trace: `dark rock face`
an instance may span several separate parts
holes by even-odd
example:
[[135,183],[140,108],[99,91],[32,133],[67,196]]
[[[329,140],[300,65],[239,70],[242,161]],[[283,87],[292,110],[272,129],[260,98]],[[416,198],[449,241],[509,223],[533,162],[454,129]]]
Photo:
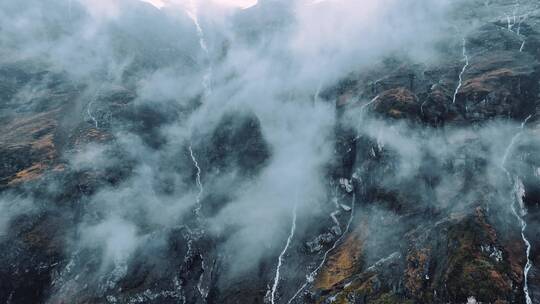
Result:
[[402,119],[406,118],[414,120],[418,117],[419,105],[417,98],[413,93],[405,88],[401,87],[400,88],[392,89],[384,91],[375,101],[373,107],[374,111],[386,117],[389,117],[395,119]]
[[209,137],[209,142],[204,144],[209,154],[207,162],[213,166],[219,172],[239,168],[241,175],[251,175],[257,173],[257,169],[264,165],[270,155],[270,148],[265,141],[260,128],[260,124],[257,117],[253,113],[243,114],[233,113],[224,116],[220,121],[213,132]]
[[[523,284],[526,247],[519,234],[519,227],[509,221],[510,209],[507,202],[512,202],[515,198],[505,193],[511,192],[512,182],[507,180],[505,188],[485,178],[493,163],[486,155],[490,148],[476,135],[454,142],[442,149],[458,149],[447,159],[433,153],[426,140],[426,151],[417,151],[420,162],[414,174],[403,176],[397,146],[381,146],[372,135],[358,138],[347,150],[356,152],[351,171],[361,183],[355,194],[369,204],[368,215],[355,217],[358,227],[355,242],[344,242],[334,251],[314,284],[313,303],[465,303],[473,297],[476,301],[488,303],[524,303]],[[531,49],[521,48],[520,36],[495,24],[489,24],[466,36],[467,66],[463,73],[461,86],[455,91],[462,66],[452,64],[425,68],[421,74],[418,68],[397,62],[392,63],[397,71],[375,82],[352,81],[346,88],[333,91],[343,114],[361,109],[391,120],[395,128],[412,128],[411,136],[431,136],[431,131],[451,137],[452,132],[464,128],[478,128],[500,118],[524,121],[532,133],[535,128],[539,77],[535,33],[530,26],[524,26],[529,32]],[[525,220],[534,226],[536,187],[531,185],[536,178],[531,170],[539,166],[529,163],[521,169],[529,173],[517,173],[529,188],[524,190],[530,196],[522,198],[530,210]],[[439,189],[448,181],[449,176],[463,181],[460,187],[446,190],[454,192],[450,201],[440,201]],[[517,148],[523,155],[513,157],[530,160],[536,148],[524,143]],[[528,284],[535,302],[536,278],[534,265]],[[369,102],[357,104],[354,95],[364,95]],[[385,231],[383,245],[369,236],[381,237],[380,229]],[[525,233],[529,240],[536,238],[531,233]],[[425,132],[425,124],[435,128]],[[534,141],[529,136],[524,142]],[[505,171],[497,169],[503,177]]]
[[[423,65],[401,58],[390,58],[368,72],[359,72],[321,92],[324,103],[334,103],[336,114],[331,161],[322,168],[330,216],[309,210],[299,221],[276,292],[276,303],[497,303],[526,303],[524,290],[528,239],[532,266],[527,276],[529,293],[534,303],[540,302],[540,235],[540,160],[539,156],[540,30],[537,11],[520,23],[520,33],[495,18],[466,35],[462,46],[460,39],[448,43],[455,51],[444,50],[445,61]],[[241,230],[233,224],[222,230],[211,225],[207,219],[218,218],[245,189],[248,182],[256,181],[276,155],[255,110],[230,111],[219,117],[208,133],[194,131],[197,137],[175,141],[166,130],[190,124],[189,115],[202,106],[204,97],[195,96],[185,103],[152,107],[141,102],[132,84],[140,71],[165,66],[168,50],[153,59],[151,41],[135,48],[124,31],[117,44],[122,50],[141,49],[123,87],[103,84],[95,95],[84,93],[90,87],[82,81],[72,82],[52,68],[29,62],[0,65],[0,209],[12,218],[0,238],[0,303],[270,303],[277,257],[282,249],[267,243],[259,245],[267,251],[256,266],[235,276],[230,253],[223,250],[230,237]],[[142,225],[133,231],[118,218],[124,237],[101,244],[79,230],[81,224],[101,232],[99,222],[108,216],[101,208],[110,204],[107,193],[126,188],[137,191],[132,195],[117,191],[114,203],[129,211],[125,217],[142,218]],[[143,239],[145,244],[133,250],[124,265],[104,265],[102,255],[110,247],[126,247],[131,233]],[[180,219],[166,217],[177,210],[168,209],[179,198],[198,202],[189,206]],[[100,164],[90,165],[77,158],[87,150],[97,154]],[[164,210],[159,221],[147,219],[157,207]],[[156,203],[143,211],[134,207],[140,201]],[[32,201],[19,215],[10,207]],[[140,146],[154,153],[151,157],[138,155]],[[257,34],[245,31],[246,41],[258,40]],[[281,20],[264,22],[273,30]],[[77,245],[76,240],[87,238],[86,246]]]

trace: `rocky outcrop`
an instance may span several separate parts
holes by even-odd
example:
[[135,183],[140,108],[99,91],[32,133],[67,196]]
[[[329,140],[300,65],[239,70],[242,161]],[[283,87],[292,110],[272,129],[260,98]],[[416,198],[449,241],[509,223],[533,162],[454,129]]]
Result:
[[[375,211],[367,220],[355,219],[359,228],[346,240],[334,252],[317,278],[324,283],[313,287],[314,303],[465,303],[472,297],[482,303],[524,303],[523,284],[526,248],[520,234],[519,222],[511,222],[514,197],[503,194],[511,191],[512,181],[507,181],[504,189],[497,183],[483,179],[490,166],[497,166],[474,148],[484,145],[477,135],[452,144],[451,150],[462,145],[457,154],[447,154],[450,158],[444,159],[426,150],[421,153],[418,173],[403,176],[400,169],[399,147],[381,145],[375,137],[366,136],[355,141],[356,156],[353,167],[363,191],[355,193]],[[394,121],[394,128],[410,128],[421,135],[427,126],[435,131],[449,134],[452,130],[470,127],[480,128],[497,119],[513,120],[518,124],[528,117],[526,127],[536,124],[539,82],[536,31],[526,22],[528,50],[522,44],[522,37],[496,24],[489,24],[468,35],[465,39],[467,66],[464,57],[438,67],[426,67],[421,71],[411,65],[401,78],[391,74],[375,82],[354,81],[346,91],[336,91],[338,104],[353,114],[359,108],[372,112],[386,121]],[[441,201],[442,196],[437,191],[449,176],[459,176],[463,183],[450,197],[449,202]],[[352,274],[344,270],[336,271],[335,261],[343,260],[343,252],[356,251],[355,247],[364,249],[354,255],[356,269]],[[370,236],[381,237],[376,228],[385,230],[384,239],[392,244],[369,250]],[[536,149],[528,143],[517,148],[522,154],[521,159],[530,157]],[[534,213],[525,217],[535,227],[536,206],[530,198],[528,207]],[[534,160],[526,169],[529,173],[522,180],[536,180],[531,168],[538,168]],[[529,288],[535,290],[536,274],[529,274]],[[536,195],[535,186],[530,186],[530,195]],[[395,63],[398,70],[404,70],[402,63]],[[400,218],[395,222],[388,220],[392,216]],[[525,233],[531,239],[536,239],[531,233]],[[502,174],[505,179],[503,169],[494,169]],[[462,84],[455,83],[462,76]],[[392,235],[404,237],[392,239]]]
[[[540,300],[540,279],[536,265],[540,264],[540,239],[535,232],[540,226],[540,165],[538,135],[540,37],[537,11],[520,24],[520,33],[493,17],[461,39],[445,42],[437,63],[418,63],[403,57],[388,58],[367,71],[359,71],[321,92],[320,98],[335,105],[337,121],[334,132],[332,161],[323,168],[328,203],[320,207],[325,210],[302,217],[288,252],[284,256],[287,261],[276,294],[279,303],[465,303],[470,300],[486,303],[525,303],[524,278],[527,259],[524,237],[530,241],[533,266],[527,278],[533,301]],[[275,245],[261,244],[265,252],[259,264],[237,276],[231,276],[231,254],[221,250],[228,237],[239,232],[235,225],[221,231],[204,221],[218,216],[243,189],[246,183],[255,180],[272,159],[273,153],[256,114],[245,109],[219,116],[206,134],[194,129],[190,138],[172,139],[163,134],[170,128],[187,127],[189,115],[202,104],[203,96],[196,96],[182,104],[163,102],[158,108],[142,102],[129,81],[123,86],[72,83],[62,75],[34,62],[0,66],[0,98],[7,103],[0,105],[0,192],[14,202],[32,200],[27,213],[14,216],[4,235],[0,234],[0,303],[268,303],[276,268]],[[153,186],[136,193],[141,197],[152,191],[163,207],[183,195],[203,203],[200,210],[190,205],[176,226],[144,221],[136,233],[144,236],[145,247],[134,250],[128,263],[110,268],[102,266],[99,246],[79,247],[66,241],[80,238],[79,223],[92,225],[109,215],[98,208],[104,199],[97,194],[123,187],[131,189],[145,186],[137,177]],[[133,81],[139,71],[159,65],[169,55],[167,50],[146,68],[144,56],[138,58],[128,78]],[[102,165],[89,164],[76,158],[84,151],[97,151]],[[139,165],[133,142],[155,153]],[[259,37],[248,29],[243,34],[246,42],[259,41]],[[272,30],[282,21],[270,18],[263,23]],[[142,198],[129,196],[113,201],[119,204]],[[504,161],[497,159],[499,150],[507,154]],[[528,213],[519,212],[521,198]],[[527,228],[520,225],[519,218],[526,220]]]

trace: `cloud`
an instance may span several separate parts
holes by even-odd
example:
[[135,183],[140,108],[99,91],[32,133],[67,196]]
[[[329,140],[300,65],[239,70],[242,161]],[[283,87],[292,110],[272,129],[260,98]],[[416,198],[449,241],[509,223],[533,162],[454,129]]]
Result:
[[25,215],[31,215],[38,210],[33,201],[27,198],[23,198],[5,194],[0,197],[0,236],[6,236],[9,230],[10,225],[13,220],[20,216]]
[[[334,101],[314,97],[317,93],[336,87],[340,80],[362,74],[391,55],[426,64],[438,60],[436,44],[446,37],[451,1],[345,0],[310,2],[263,1],[249,9],[229,11],[206,1],[197,3],[202,36],[184,10],[184,2],[152,1],[160,10],[139,1],[72,1],[70,7],[59,1],[47,1],[59,11],[52,12],[40,1],[34,1],[37,8],[24,8],[11,4],[0,4],[0,25],[7,33],[0,38],[1,52],[11,54],[8,60],[39,59],[53,69],[63,71],[88,92],[76,101],[84,108],[92,92],[115,84],[132,91],[135,99],[115,115],[109,131],[115,139],[109,143],[87,145],[69,159],[70,169],[98,171],[129,163],[129,176],[110,185],[102,175],[104,185],[87,198],[77,230],[81,238],[73,241],[80,247],[98,249],[104,269],[128,265],[145,242],[148,231],[166,234],[176,228],[193,224],[198,190],[194,162],[189,153],[190,146],[201,168],[201,179],[204,187],[202,203],[217,206],[202,221],[210,238],[220,239],[218,251],[227,253],[230,275],[234,277],[257,269],[261,262],[276,257],[288,232],[293,206],[298,205],[299,220],[314,224],[313,231],[327,231],[326,222],[316,223],[306,215],[331,221],[328,212],[335,207],[331,200],[328,169],[335,161],[337,118]],[[421,171],[427,154],[433,155],[437,164],[459,152],[458,147],[472,135],[459,129],[446,133],[416,130],[407,125],[374,118],[369,115],[351,117],[353,130],[393,152],[398,164],[395,174],[381,180],[383,186],[398,187]],[[239,122],[248,112],[257,123],[245,128],[259,128],[269,156],[255,176],[239,176],[240,168],[227,168],[228,172],[219,172],[208,159],[212,153],[234,153],[237,148],[209,151],[205,145],[218,128],[223,117],[232,114]],[[456,177],[447,176],[436,190],[437,201],[444,201],[462,186]],[[503,145],[501,139],[488,147],[488,158],[494,162]],[[24,211],[11,212],[10,205],[2,200],[0,211],[7,209],[0,225]],[[95,105],[105,111],[118,105],[105,100]],[[498,127],[487,127],[478,134],[482,141]],[[210,48],[207,54],[200,47],[201,36]],[[210,91],[201,83],[205,76],[209,78]],[[228,192],[222,197],[211,197],[218,192]],[[479,156],[485,152],[480,149],[472,155]],[[236,2],[241,8],[251,3]],[[159,137],[154,146],[148,143]],[[13,49],[24,50],[15,55]]]
[[[424,58],[433,53],[433,47],[444,24],[444,18],[433,18],[434,14],[443,17],[446,11],[446,2],[427,5],[425,1],[404,2],[387,0],[383,2],[336,1],[310,5],[300,2],[278,5],[262,4],[251,9],[264,11],[276,31],[267,31],[266,25],[255,20],[247,26],[263,39],[247,44],[235,25],[246,11],[231,15],[223,15],[207,3],[198,3],[203,37],[211,47],[207,59],[193,61],[199,66],[194,69],[175,64],[175,57],[170,57],[170,64],[141,74],[135,88],[138,95],[137,101],[149,105],[165,102],[176,102],[186,105],[193,99],[202,98],[200,107],[187,118],[163,126],[162,132],[168,144],[158,151],[146,148],[143,142],[123,142],[138,164],[133,177],[119,187],[100,191],[94,198],[102,212],[122,219],[135,227],[145,223],[169,226],[180,221],[195,201],[195,187],[185,195],[176,190],[173,196],[161,195],[153,182],[163,175],[172,174],[177,181],[193,176],[189,158],[183,155],[184,171],[169,172],[170,167],[162,171],[154,169],[160,161],[174,161],[173,155],[177,155],[188,142],[200,142],[197,137],[211,134],[225,113],[251,111],[260,123],[261,132],[271,151],[271,158],[257,176],[244,182],[238,189],[231,189],[231,199],[223,202],[218,213],[207,219],[211,232],[217,236],[233,227],[235,233],[229,236],[222,249],[236,257],[230,261],[235,274],[249,271],[263,259],[273,256],[279,247],[294,204],[299,204],[300,214],[306,208],[326,210],[327,196],[325,167],[332,159],[335,115],[332,104],[313,100],[316,91],[391,54],[407,48],[407,56]],[[418,145],[388,130],[382,139],[387,146],[400,147],[404,175],[408,175],[418,167]],[[141,20],[142,16],[130,15],[126,5],[124,9],[113,8],[114,16],[104,12],[106,18],[120,27],[133,24],[131,20]],[[205,97],[200,82],[208,71],[206,66],[211,66],[211,94]],[[117,53],[110,49],[114,40],[101,40],[105,51],[96,50],[107,58]],[[205,56],[192,39],[189,44],[181,47]],[[441,21],[418,27],[430,18]],[[203,168],[203,182],[212,179]],[[104,26],[100,33],[110,33],[111,27]],[[156,22],[157,15],[148,17],[148,23]],[[97,5],[90,10],[98,12],[105,7]],[[124,48],[129,55],[138,48]],[[179,24],[187,28],[194,30],[193,24]],[[125,228],[126,222],[112,221]],[[190,187],[181,182],[174,187]],[[137,36],[130,28],[124,28],[127,32]],[[157,40],[154,45],[170,42]],[[267,251],[261,242],[273,249]],[[267,229],[260,230],[262,222]],[[130,135],[121,138],[137,138]],[[98,237],[106,234],[91,234]],[[213,190],[207,187],[205,193]]]
[[118,218],[113,218],[105,219],[105,221],[95,225],[82,227],[81,242],[84,246],[102,248],[103,255],[102,260],[102,271],[110,270],[109,266],[119,267],[123,267],[137,248],[142,244],[142,239],[137,236],[137,228],[134,224]]

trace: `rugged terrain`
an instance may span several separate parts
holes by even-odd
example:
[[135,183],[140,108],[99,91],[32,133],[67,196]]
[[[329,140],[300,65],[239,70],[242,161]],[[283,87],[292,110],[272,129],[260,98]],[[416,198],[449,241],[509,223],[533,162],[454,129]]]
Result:
[[[321,104],[333,117],[327,132],[299,133],[329,145],[329,158],[313,171],[286,159],[303,159],[303,150],[285,135],[280,143],[291,149],[278,149],[265,126],[269,121],[256,110],[236,105],[214,112],[203,107],[209,95],[233,99],[232,88],[219,90],[219,82],[237,75],[219,75],[211,91],[208,83],[181,86],[184,100],[176,103],[174,94],[148,94],[137,78],[149,71],[166,70],[172,55],[188,68],[182,73],[208,76],[212,70],[198,68],[209,60],[197,54],[202,35],[188,17],[163,26],[189,26],[190,32],[181,38],[185,45],[195,45],[188,52],[174,42],[157,48],[171,37],[131,32],[119,25],[113,26],[118,48],[114,56],[132,56],[120,79],[99,72],[96,78],[77,77],[34,56],[0,61],[0,303],[487,303],[540,303],[540,205],[540,9],[535,1],[492,1],[466,1],[453,8],[448,36],[436,41],[437,60],[423,60],[402,54],[392,54],[323,86],[304,99],[306,104]],[[248,28],[249,20],[260,19],[265,32],[280,31],[282,19],[262,18],[267,3],[241,11],[237,23],[244,43],[265,42],[258,28]],[[287,185],[266,192],[260,185],[269,180],[274,184],[288,183],[283,174],[319,181],[313,185],[305,181],[306,189],[286,191]],[[212,59],[215,66],[234,49],[227,38],[220,38],[219,55]],[[149,19],[166,13],[143,3],[133,10]],[[314,124],[318,116],[298,114],[299,126]],[[269,196],[286,202],[285,207],[259,204]],[[299,202],[303,192],[318,192],[318,200]],[[249,252],[241,251],[244,239],[260,240]],[[248,232],[242,227],[259,227],[260,231]],[[284,102],[283,113],[295,109]],[[285,100],[294,100],[294,92],[289,92]],[[249,220],[236,220],[243,215]]]

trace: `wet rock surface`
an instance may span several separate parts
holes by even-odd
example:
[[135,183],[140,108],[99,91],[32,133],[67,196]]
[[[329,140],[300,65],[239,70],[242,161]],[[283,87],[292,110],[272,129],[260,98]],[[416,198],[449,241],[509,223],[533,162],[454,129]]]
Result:
[[[540,303],[540,235],[540,160],[538,156],[540,128],[538,96],[540,92],[540,13],[532,0],[520,8],[529,12],[527,18],[511,26],[501,16],[486,16],[479,27],[454,41],[446,42],[445,63],[415,63],[402,58],[391,58],[370,72],[359,72],[325,89],[320,98],[335,107],[337,123],[334,130],[332,160],[324,169],[326,183],[320,186],[328,191],[323,214],[314,211],[300,218],[277,291],[277,303],[466,303],[472,297],[481,303],[526,303],[524,278],[527,261],[525,238],[531,243],[528,287],[533,303]],[[165,133],[178,121],[189,125],[188,115],[200,106],[202,97],[196,96],[182,106],[146,107],[128,83],[122,87],[103,85],[96,94],[88,94],[84,83],[71,83],[60,74],[26,61],[13,65],[0,66],[0,188],[2,209],[11,212],[10,206],[32,200],[20,214],[14,214],[4,234],[0,234],[0,303],[268,303],[280,249],[273,244],[259,244],[264,250],[260,263],[239,275],[234,275],[233,253],[220,250],[220,246],[241,231],[235,226],[220,230],[205,220],[229,212],[229,203],[243,193],[246,181],[259,176],[275,155],[259,117],[247,109],[215,117],[210,133],[190,141],[173,142]],[[107,205],[106,195],[121,186],[146,189],[148,182],[155,193],[117,194],[120,208],[129,209],[132,202],[157,199],[166,214],[179,193],[190,193],[203,207],[191,205],[181,218],[151,220],[152,210],[132,211],[146,220],[137,230],[117,218],[123,237],[142,236],[145,245],[133,250],[128,259],[117,257],[119,264],[102,265],[100,247],[130,246],[121,239],[108,239],[107,244],[97,244],[93,237],[100,234],[101,206]],[[149,151],[163,151],[157,159],[145,159],[144,166],[138,166],[139,154],[129,149],[131,141],[141,141]],[[513,6],[503,1],[473,1],[472,9],[481,13],[484,5],[493,5],[502,13]],[[88,236],[76,228],[81,222],[95,230]],[[84,152],[91,153],[101,164],[87,164]],[[145,167],[159,168],[159,177],[144,173]],[[493,145],[488,139],[503,137],[501,147]],[[67,240],[88,238],[85,247]],[[503,124],[504,135],[492,125]],[[504,158],[494,156],[495,150],[504,152]],[[521,218],[527,223],[522,236]],[[205,186],[197,194],[198,182]]]

